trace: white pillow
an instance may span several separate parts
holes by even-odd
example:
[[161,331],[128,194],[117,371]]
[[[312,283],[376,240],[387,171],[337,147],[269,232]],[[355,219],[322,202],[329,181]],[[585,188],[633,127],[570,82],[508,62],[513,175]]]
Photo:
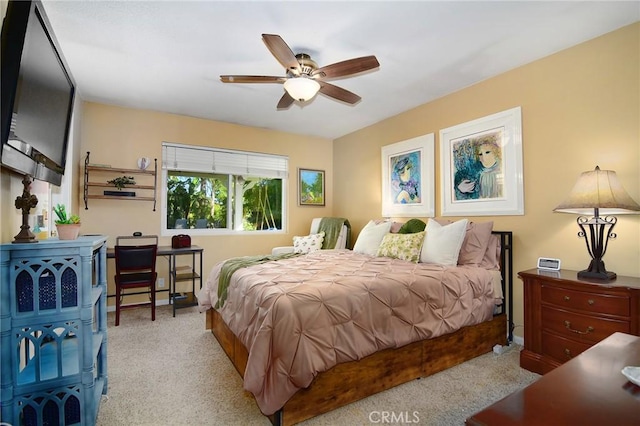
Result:
[[294,236],[293,241],[294,253],[301,253],[306,254],[321,249],[325,235],[324,231],[316,234],[311,234],[307,236]]
[[436,220],[429,219],[426,228],[426,237],[421,251],[420,262],[447,265],[456,267],[461,247],[465,237],[468,220],[463,219],[445,226],[440,225]]
[[358,236],[358,237],[352,251],[375,256],[377,253],[380,245],[385,235],[389,233],[391,225],[391,222],[386,221],[377,224],[372,219],[362,230]]

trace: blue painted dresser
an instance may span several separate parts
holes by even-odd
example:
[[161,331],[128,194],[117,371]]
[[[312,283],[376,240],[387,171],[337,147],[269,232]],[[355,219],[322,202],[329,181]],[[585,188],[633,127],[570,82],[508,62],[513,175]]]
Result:
[[91,425],[95,424],[101,396],[107,392],[107,327],[106,304],[107,293],[106,264],[106,236],[85,236],[69,241],[50,239],[34,243],[0,244],[0,334],[1,368],[0,388],[2,422],[14,425],[73,424]]

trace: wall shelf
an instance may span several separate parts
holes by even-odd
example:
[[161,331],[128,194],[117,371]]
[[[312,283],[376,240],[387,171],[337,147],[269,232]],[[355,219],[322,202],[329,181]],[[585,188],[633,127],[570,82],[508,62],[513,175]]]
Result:
[[[153,202],[153,211],[156,211],[157,185],[157,159],[154,159],[154,165],[153,170],[144,169],[134,169],[114,167],[107,165],[90,164],[90,152],[87,152],[84,167],[84,196],[85,210],[88,209],[88,199],[140,201],[149,201]],[[123,192],[135,191],[136,195],[132,196],[105,195],[104,190],[109,189],[114,192],[118,190],[111,184],[107,183],[107,181],[122,175],[130,175],[145,180],[143,184],[126,185]],[[100,189],[104,189],[101,194]],[[99,178],[104,181],[98,181]]]

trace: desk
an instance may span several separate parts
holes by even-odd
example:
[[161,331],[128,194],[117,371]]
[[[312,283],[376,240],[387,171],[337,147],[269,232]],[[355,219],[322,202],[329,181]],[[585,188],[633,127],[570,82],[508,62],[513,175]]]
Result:
[[[185,248],[174,248],[170,246],[158,246],[157,255],[167,258],[169,263],[169,288],[165,290],[156,290],[156,292],[169,292],[169,303],[173,305],[173,315],[175,318],[176,309],[197,305],[195,281],[199,281],[200,288],[202,288],[203,258],[203,248],[193,245]],[[191,266],[188,270],[184,270],[176,266],[176,258],[183,255],[192,255]],[[176,293],[176,284],[182,281],[191,281],[192,285],[192,291],[185,293]],[[112,247],[107,250],[107,258],[115,258],[115,252]],[[136,293],[127,293],[130,295],[147,293],[149,292],[138,292]],[[112,294],[107,297],[116,297]],[[196,262],[196,256],[198,256],[198,262]]]
[[627,380],[621,373],[623,366],[640,366],[640,337],[616,332],[569,361],[554,369],[527,387],[510,395],[466,420],[466,425],[528,425],[637,425],[640,418],[640,387]]

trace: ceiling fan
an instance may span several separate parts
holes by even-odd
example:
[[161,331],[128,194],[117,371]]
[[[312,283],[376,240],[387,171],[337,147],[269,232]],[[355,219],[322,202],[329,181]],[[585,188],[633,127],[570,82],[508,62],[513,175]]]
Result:
[[280,83],[284,85],[285,92],[277,104],[278,109],[288,108],[295,101],[305,102],[311,99],[319,92],[330,97],[353,105],[360,100],[360,96],[325,81],[325,79],[329,79],[345,77],[379,67],[379,63],[375,56],[367,56],[343,61],[322,67],[318,67],[308,54],[303,53],[295,54],[279,35],[267,34],[262,34],[262,39],[272,54],[286,70],[286,76],[221,75],[220,78],[223,83]]

